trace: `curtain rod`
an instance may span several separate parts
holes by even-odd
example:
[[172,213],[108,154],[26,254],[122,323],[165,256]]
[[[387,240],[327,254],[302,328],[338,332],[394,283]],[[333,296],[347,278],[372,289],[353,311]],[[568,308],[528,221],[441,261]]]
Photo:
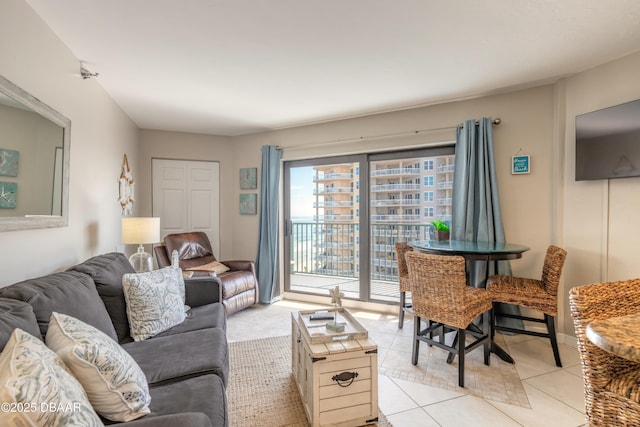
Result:
[[[359,142],[367,140],[373,140],[394,137],[400,137],[432,132],[454,129],[463,128],[463,123],[457,124],[459,125],[436,128],[426,129],[396,133],[371,136],[362,136],[355,138],[346,139],[323,142],[310,145],[275,146],[278,150],[288,149],[293,149],[313,147],[346,143],[355,142]],[[502,122],[500,118],[496,118],[491,121],[492,125],[498,125]],[[475,121],[476,126],[479,125],[479,120]]]

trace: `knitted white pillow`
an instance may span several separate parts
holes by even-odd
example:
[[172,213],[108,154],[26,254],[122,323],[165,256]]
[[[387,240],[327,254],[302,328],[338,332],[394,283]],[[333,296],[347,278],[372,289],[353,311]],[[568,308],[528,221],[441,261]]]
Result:
[[136,362],[118,343],[102,332],[92,326],[70,316],[53,312],[50,321],[46,337],[46,344],[59,355],[84,388],[91,403],[98,413],[109,420],[124,422],[139,418],[149,413],[150,396],[146,377]]

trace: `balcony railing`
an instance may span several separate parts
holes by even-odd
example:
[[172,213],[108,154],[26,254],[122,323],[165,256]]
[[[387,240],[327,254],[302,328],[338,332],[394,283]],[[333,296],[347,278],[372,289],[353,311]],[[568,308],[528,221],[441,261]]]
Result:
[[453,187],[453,181],[448,181],[444,182],[441,182],[437,183],[436,188],[439,189],[452,189]]
[[329,173],[327,174],[318,174],[313,177],[314,182],[315,181],[334,180],[347,179],[345,180],[353,179],[353,173]]
[[352,207],[354,204],[354,202],[350,200],[348,201],[334,201],[314,202],[312,207],[317,208],[338,207]]
[[383,169],[371,171],[371,177],[390,176],[418,176],[422,173],[419,168],[394,168],[390,169]]
[[[358,244],[354,239],[358,234],[357,224],[349,223],[306,223],[292,223],[290,250],[290,258],[291,274],[304,273],[312,275],[356,278],[359,277],[358,265],[360,261],[358,256],[345,255],[345,249],[351,249],[353,254],[358,254]],[[371,265],[371,280],[379,280],[397,282],[397,264],[395,257],[394,244],[398,241],[406,241],[427,239],[432,226],[428,224],[401,224],[397,223],[371,224],[370,236],[372,244],[370,259]]]
[[455,168],[456,167],[452,164],[453,165],[448,165],[438,166],[437,168],[437,172],[439,173],[454,172]]
[[375,200],[371,201],[371,206],[375,207],[388,206],[419,206],[421,203],[420,199],[403,199],[397,198],[399,199],[391,199]]
[[319,215],[315,216],[315,214],[313,217],[314,221],[351,221],[355,218],[354,217],[353,215]]
[[420,190],[421,187],[420,184],[383,184],[381,185],[375,185],[371,186],[371,192],[391,191],[412,190]]
[[327,188],[314,188],[313,193],[315,195],[325,194],[346,193],[353,193],[353,188],[349,187],[329,187]]
[[420,215],[406,214],[392,214],[390,215],[371,215],[370,217],[371,221],[378,222],[399,222],[414,221],[418,221],[421,219]]

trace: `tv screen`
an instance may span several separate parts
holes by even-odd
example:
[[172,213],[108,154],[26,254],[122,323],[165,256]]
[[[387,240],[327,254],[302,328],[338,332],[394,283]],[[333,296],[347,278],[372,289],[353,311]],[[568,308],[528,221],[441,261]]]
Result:
[[575,126],[576,130],[576,181],[617,178],[640,176],[640,99],[631,102],[576,116]]

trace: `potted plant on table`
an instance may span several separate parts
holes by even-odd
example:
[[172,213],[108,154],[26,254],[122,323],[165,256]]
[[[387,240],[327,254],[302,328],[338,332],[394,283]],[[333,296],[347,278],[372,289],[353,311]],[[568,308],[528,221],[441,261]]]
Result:
[[441,220],[439,219],[431,222],[432,227],[433,226],[435,231],[434,236],[435,240],[441,241],[445,241],[450,239],[450,226]]

